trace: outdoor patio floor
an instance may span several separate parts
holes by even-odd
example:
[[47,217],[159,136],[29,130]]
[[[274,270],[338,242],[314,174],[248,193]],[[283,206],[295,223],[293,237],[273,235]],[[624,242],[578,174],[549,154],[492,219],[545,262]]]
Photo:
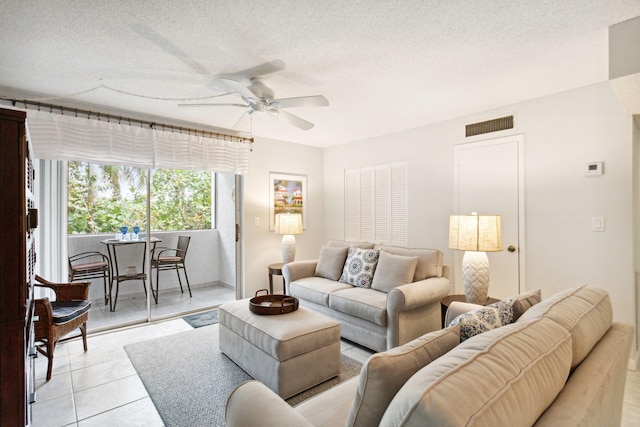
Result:
[[[202,287],[192,286],[192,298],[185,287],[183,294],[178,290],[161,291],[158,304],[151,300],[151,312],[152,320],[178,316],[216,306],[226,302],[235,300],[235,288],[218,285],[211,285]],[[125,325],[144,322],[147,318],[147,302],[142,290],[139,294],[118,296],[116,310],[111,312],[108,304],[104,304],[104,298],[93,299],[88,322],[88,333],[106,330]]]

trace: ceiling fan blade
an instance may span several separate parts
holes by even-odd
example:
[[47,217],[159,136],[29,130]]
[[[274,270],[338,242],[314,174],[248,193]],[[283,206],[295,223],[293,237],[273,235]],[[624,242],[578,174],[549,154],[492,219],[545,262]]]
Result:
[[239,107],[246,108],[247,106],[246,104],[230,103],[199,103],[187,104],[181,103],[183,104],[178,104],[178,106],[185,107],[213,107],[217,106],[226,107],[232,106],[230,107]]
[[219,80],[230,89],[236,92],[241,95],[241,97],[248,101],[249,100],[257,101],[258,99],[255,94],[248,89],[243,83],[232,79],[223,78]]
[[281,60],[275,60],[270,62],[269,62],[252,67],[238,72],[220,76],[220,78],[245,79],[251,79],[251,78],[273,73],[284,69],[286,64]]
[[312,107],[315,106],[329,106],[329,102],[324,96],[320,95],[314,96],[309,96],[286,98],[275,99],[270,103],[276,103],[282,108]]
[[210,71],[201,64],[194,60],[190,55],[174,44],[169,40],[151,28],[141,23],[131,25],[132,29],[137,33],[159,47],[165,52],[178,59],[199,74],[210,75]]
[[314,124],[303,119],[297,116],[287,112],[283,110],[278,110],[277,116],[289,123],[303,130],[308,130],[314,127]]

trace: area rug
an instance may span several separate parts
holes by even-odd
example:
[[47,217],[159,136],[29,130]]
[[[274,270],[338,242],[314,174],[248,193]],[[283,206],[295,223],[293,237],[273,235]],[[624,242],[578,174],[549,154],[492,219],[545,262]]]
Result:
[[[189,331],[124,346],[124,348],[164,422],[166,427],[197,426],[224,426],[224,411],[227,398],[234,388],[251,377],[219,350],[219,324],[214,324]],[[361,363],[341,354],[341,375],[286,400],[293,406],[312,396],[360,373]]]
[[197,328],[213,324],[218,323],[218,313],[217,309],[213,309],[215,310],[211,310],[182,317],[182,319],[194,328]]

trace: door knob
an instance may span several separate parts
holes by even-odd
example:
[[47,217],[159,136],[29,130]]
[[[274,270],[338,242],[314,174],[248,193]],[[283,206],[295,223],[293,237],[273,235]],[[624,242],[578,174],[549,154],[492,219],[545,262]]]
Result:
[[514,252],[516,251],[516,247],[512,245],[511,245],[506,249],[510,252]]

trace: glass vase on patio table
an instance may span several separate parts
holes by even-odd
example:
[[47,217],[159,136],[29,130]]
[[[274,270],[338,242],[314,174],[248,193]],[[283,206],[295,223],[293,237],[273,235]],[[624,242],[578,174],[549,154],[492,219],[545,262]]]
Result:
[[133,240],[137,241],[138,239],[139,241],[139,237],[140,227],[138,226],[134,226],[133,229],[134,237],[133,235]]
[[126,236],[128,231],[128,227],[126,226],[122,226],[120,230],[122,234],[122,236],[121,240],[124,241],[126,240]]

